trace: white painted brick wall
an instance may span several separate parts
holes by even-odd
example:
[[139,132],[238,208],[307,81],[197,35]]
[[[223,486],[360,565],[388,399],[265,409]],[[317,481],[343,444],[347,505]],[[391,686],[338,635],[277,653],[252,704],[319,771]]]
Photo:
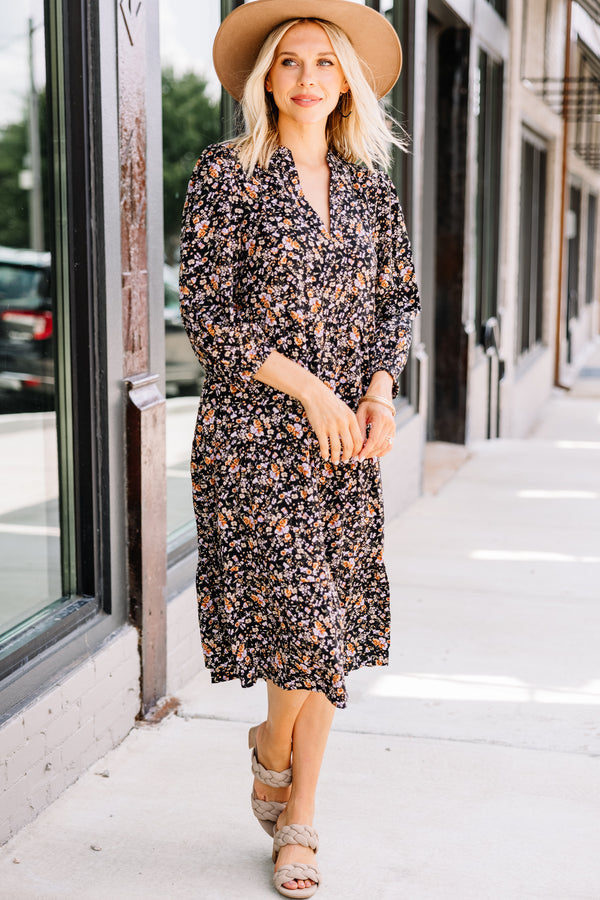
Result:
[[171,695],[176,694],[178,690],[195,676],[203,667],[202,651],[197,616],[197,604],[195,586],[191,586],[169,601],[167,607],[167,693]]
[[133,726],[140,706],[139,685],[140,672],[136,629],[127,625],[108,641],[87,661],[64,676],[50,689],[0,727],[0,845],[57,797],[99,758],[122,741]]

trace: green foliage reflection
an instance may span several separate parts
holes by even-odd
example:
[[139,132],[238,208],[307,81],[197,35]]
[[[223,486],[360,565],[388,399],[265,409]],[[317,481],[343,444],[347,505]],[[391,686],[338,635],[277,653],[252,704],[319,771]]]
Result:
[[166,261],[171,265],[175,263],[179,239],[183,204],[187,187],[196,159],[207,145],[219,140],[220,132],[219,104],[212,101],[207,94],[207,83],[205,79],[191,72],[177,78],[171,68],[165,68],[162,73],[163,157],[164,227]]

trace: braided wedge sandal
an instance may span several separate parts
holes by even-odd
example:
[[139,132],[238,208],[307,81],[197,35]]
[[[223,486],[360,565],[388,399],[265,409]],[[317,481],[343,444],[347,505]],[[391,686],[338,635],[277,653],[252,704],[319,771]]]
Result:
[[[259,762],[256,751],[256,735],[258,726],[254,726],[249,730],[248,743],[249,747],[252,751],[251,760],[252,773],[261,783],[273,787],[288,787],[292,781],[292,766],[280,772],[267,769]],[[260,824],[269,836],[273,837],[277,820],[287,804],[279,802],[258,799],[253,788],[251,796],[251,804],[253,812]]]
[[[276,889],[282,896],[301,900],[314,896],[319,886],[321,879],[318,868],[314,865],[297,863],[283,865],[273,874],[273,883]],[[290,824],[282,827],[275,832],[273,850],[273,862],[276,863],[281,847],[292,844],[308,847],[317,853],[319,842],[318,835],[315,829],[310,826],[299,824]],[[310,880],[315,883],[310,887],[302,888],[288,889],[282,886],[291,880]]]

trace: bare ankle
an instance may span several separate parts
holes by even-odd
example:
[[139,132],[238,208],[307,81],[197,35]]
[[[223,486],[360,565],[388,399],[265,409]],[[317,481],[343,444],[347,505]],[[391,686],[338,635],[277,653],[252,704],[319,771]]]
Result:
[[261,762],[268,768],[273,768],[279,772],[289,767],[291,763],[291,735],[282,734],[272,727],[268,720],[259,727],[258,740],[260,747],[260,752]]
[[285,817],[285,821],[290,824],[295,823],[309,825],[313,825],[315,802],[301,798],[299,799],[292,796],[288,802],[287,806],[282,815]]

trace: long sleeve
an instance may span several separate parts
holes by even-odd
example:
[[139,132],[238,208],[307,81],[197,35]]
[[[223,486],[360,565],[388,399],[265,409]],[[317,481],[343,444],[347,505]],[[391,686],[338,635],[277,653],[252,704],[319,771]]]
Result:
[[271,351],[265,333],[259,324],[244,319],[244,310],[236,296],[236,269],[240,262],[241,230],[245,216],[243,172],[232,151],[225,147],[208,147],[198,161],[189,184],[184,208],[181,243],[180,286],[180,305],[183,322],[194,350],[207,371],[230,383],[245,383],[251,380]]
[[411,341],[412,323],[420,310],[419,294],[415,278],[411,248],[397,194],[391,179],[385,173],[378,173],[376,241],[378,263],[375,310],[376,320],[375,343],[370,349],[370,374],[380,370],[387,370],[394,378],[393,395],[398,393],[399,377],[407,362]]

